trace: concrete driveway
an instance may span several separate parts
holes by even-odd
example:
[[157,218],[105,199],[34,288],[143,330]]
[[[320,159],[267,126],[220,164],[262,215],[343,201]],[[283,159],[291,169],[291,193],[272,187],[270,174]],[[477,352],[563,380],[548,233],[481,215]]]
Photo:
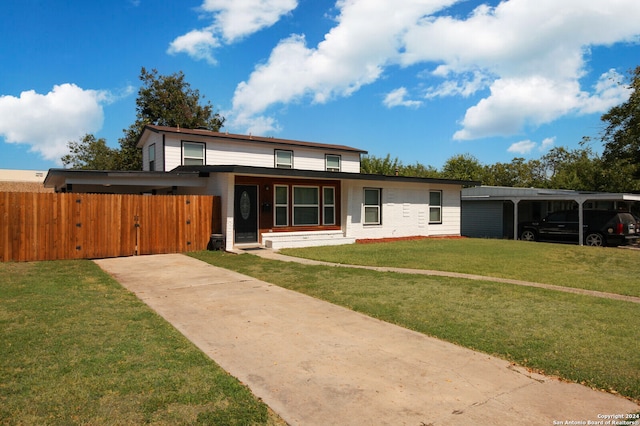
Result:
[[603,417],[640,411],[640,406],[623,398],[528,372],[505,361],[416,333],[304,295],[178,254],[96,260],[96,263],[173,325],[223,368],[244,383],[290,425],[515,425],[550,425],[568,422],[607,421]]

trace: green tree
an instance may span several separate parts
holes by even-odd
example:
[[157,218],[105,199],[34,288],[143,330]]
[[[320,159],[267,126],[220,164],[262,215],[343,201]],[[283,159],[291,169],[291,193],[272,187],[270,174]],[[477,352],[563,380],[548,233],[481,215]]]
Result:
[[158,71],[154,69],[149,72],[143,67],[140,76],[143,85],[139,90],[136,102],[136,120],[128,129],[124,129],[124,137],[119,139],[120,148],[119,169],[124,170],[142,170],[142,156],[140,150],[136,146],[145,126],[149,124],[172,127],[195,128],[202,128],[218,132],[224,124],[225,119],[213,111],[212,105],[208,102],[204,105],[200,104],[201,95],[197,89],[192,89],[189,83],[185,81],[185,77],[183,71],[167,76],[158,75]]
[[417,177],[430,178],[437,178],[441,177],[441,173],[434,167],[429,165],[426,166],[418,162],[414,163],[416,164],[401,167],[400,174],[403,176]]
[[68,146],[70,153],[62,157],[61,159],[65,168],[97,170],[113,170],[117,168],[118,160],[118,151],[107,146],[104,138],[97,139],[93,134],[87,134],[78,141],[69,141]]
[[546,183],[546,187],[550,188],[580,190],[592,191],[603,190],[602,185],[602,164],[600,158],[594,155],[590,148],[568,150],[563,147],[556,147],[551,150],[541,158],[541,163],[545,173]]
[[401,161],[397,157],[393,159],[391,158],[390,154],[383,158],[369,155],[362,156],[360,165],[361,173],[366,174],[373,174],[391,176],[396,174],[397,171],[400,175],[400,170],[403,166]]
[[142,152],[136,145],[145,126],[149,124],[174,127],[191,128],[202,128],[218,132],[226,120],[215,112],[209,102],[203,105],[199,102],[204,98],[186,82],[182,71],[166,76],[158,75],[158,71],[154,69],[149,72],[143,67],[140,76],[142,83],[136,102],[136,121],[128,128],[123,130],[124,134],[119,140],[120,149],[109,148],[103,138],[98,140],[92,135],[86,135],[80,142],[68,142],[70,153],[61,158],[65,167],[102,170],[142,170]]
[[453,156],[446,161],[444,165],[441,173],[443,177],[448,179],[473,180],[482,182],[487,180],[485,167],[479,162],[477,158],[470,154],[460,154]]
[[620,105],[613,107],[600,118],[605,124],[605,128],[600,140],[604,143],[604,151],[603,156],[606,163],[613,164],[625,164],[630,165],[635,179],[640,179],[640,66],[630,73],[631,77],[631,82],[629,88],[631,92],[628,100]]
[[509,163],[496,163],[492,165],[485,166],[485,180],[482,184],[494,186],[517,187],[531,187],[540,185],[541,179],[539,179],[538,164],[535,160],[526,161],[521,157],[516,157]]
[[429,177],[427,178],[441,177],[437,169],[431,166],[426,166],[418,162],[414,164],[406,166],[397,157],[392,159],[389,153],[385,158],[373,156],[363,156],[361,160],[361,173],[368,174],[374,174],[390,176],[394,175],[412,177]]

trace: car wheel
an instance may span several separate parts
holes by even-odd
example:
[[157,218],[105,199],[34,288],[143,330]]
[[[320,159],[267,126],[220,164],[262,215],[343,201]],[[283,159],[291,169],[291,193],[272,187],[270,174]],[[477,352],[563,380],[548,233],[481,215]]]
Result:
[[534,231],[530,230],[526,230],[522,232],[521,235],[520,239],[524,241],[536,241],[536,234]]
[[585,238],[585,244],[588,246],[594,246],[601,247],[605,245],[604,237],[601,234],[597,233],[589,233]]

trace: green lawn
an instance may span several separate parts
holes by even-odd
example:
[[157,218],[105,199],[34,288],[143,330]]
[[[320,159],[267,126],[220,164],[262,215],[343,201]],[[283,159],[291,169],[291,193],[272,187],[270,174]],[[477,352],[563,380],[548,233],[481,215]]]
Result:
[[0,425],[65,425],[76,424],[113,425],[166,424],[223,424],[227,425],[284,424],[244,386],[214,363],[177,331],[89,260],[27,263],[0,263]]
[[533,243],[509,240],[471,239],[427,239],[418,241],[403,241],[387,243],[350,245],[281,250],[283,254],[338,263],[439,270],[515,279],[636,296],[640,296],[640,251],[617,248],[583,247],[571,245],[544,243]]
[[[237,255],[218,252],[197,252],[193,257],[349,308],[386,321],[480,351],[498,356],[535,370],[601,389],[615,392],[640,401],[640,305],[631,303],[536,288],[482,281],[372,271],[360,269],[305,265],[266,260],[249,254]],[[393,248],[405,244],[376,244],[286,251],[290,253],[323,252],[325,260],[341,259],[346,263],[362,263],[371,256],[371,263],[382,264],[382,258],[392,258]],[[615,262],[626,262],[628,252],[620,252],[621,260],[615,258],[617,251],[602,251],[591,254],[591,248],[581,248],[586,254],[580,255],[581,250],[563,246],[570,250],[546,268],[544,275],[553,283],[564,282],[564,278],[554,278],[583,263],[574,259],[610,254]],[[522,278],[519,269],[507,265],[515,250],[503,250],[504,242],[494,241],[497,247],[491,248],[491,241],[480,241],[485,251],[492,252],[494,263],[505,264],[504,270],[516,271],[515,277]],[[431,241],[411,243],[415,251],[400,250],[395,261],[389,262],[395,266],[420,264],[419,259],[407,259],[434,249]],[[539,244],[524,244],[518,251],[520,256],[537,256]],[[473,247],[478,247],[478,241],[463,240]],[[634,276],[620,274],[628,283]],[[441,241],[435,243],[445,246],[449,241]],[[353,256],[347,251],[348,247],[354,250]],[[512,277],[509,273],[503,272],[502,276]],[[419,248],[424,243],[430,248]]]

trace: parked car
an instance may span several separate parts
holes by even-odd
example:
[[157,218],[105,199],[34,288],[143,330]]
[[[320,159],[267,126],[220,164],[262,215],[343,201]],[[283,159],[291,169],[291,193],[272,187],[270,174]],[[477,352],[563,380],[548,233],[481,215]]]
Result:
[[[584,235],[584,244],[590,246],[613,246],[624,245],[640,237],[638,231],[636,219],[632,214],[623,212],[603,210],[584,210],[584,219],[583,223]],[[523,223],[519,225],[520,240],[531,241],[550,241],[557,242],[578,243],[578,237],[579,223],[578,210],[555,211],[539,221]]]

